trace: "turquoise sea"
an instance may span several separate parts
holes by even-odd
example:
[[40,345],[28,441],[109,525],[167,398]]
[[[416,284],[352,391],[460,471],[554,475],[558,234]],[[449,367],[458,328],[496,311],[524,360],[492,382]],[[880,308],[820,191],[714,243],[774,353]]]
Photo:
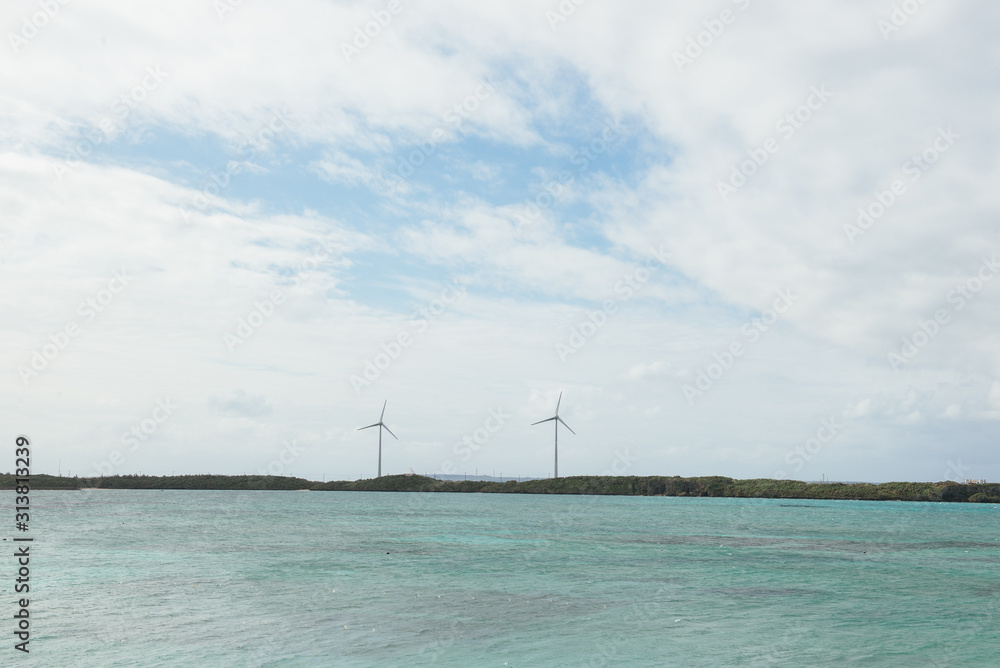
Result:
[[7,620],[0,665],[89,666],[992,666],[1000,665],[1000,505],[645,497],[334,492],[133,491],[33,492],[30,658],[13,651],[13,557],[0,560]]

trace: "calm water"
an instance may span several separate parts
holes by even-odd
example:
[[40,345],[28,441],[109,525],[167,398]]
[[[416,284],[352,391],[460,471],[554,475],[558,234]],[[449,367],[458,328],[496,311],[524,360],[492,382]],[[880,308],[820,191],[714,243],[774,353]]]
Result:
[[[103,491],[33,493],[32,660],[37,666],[681,666],[1000,665],[1000,506],[981,505],[668,498],[330,492]],[[0,559],[5,604],[0,665],[12,665],[12,557]]]

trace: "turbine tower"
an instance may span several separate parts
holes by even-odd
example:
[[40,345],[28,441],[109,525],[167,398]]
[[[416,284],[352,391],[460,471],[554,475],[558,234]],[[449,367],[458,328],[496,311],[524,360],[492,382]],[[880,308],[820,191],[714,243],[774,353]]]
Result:
[[558,426],[560,422],[575,435],[575,433],[569,426],[558,414],[559,407],[561,403],[561,399],[563,392],[560,392],[554,416],[537,422],[531,425],[534,426],[549,421],[553,421],[555,426],[555,460],[554,477],[558,479]]
[[379,445],[378,468],[378,477],[381,477],[382,432],[383,428],[393,436],[397,441],[398,439],[384,423],[383,420],[387,403],[387,399],[384,404],[380,418],[378,422],[364,427],[358,428],[358,430],[368,429],[374,427],[379,427]]

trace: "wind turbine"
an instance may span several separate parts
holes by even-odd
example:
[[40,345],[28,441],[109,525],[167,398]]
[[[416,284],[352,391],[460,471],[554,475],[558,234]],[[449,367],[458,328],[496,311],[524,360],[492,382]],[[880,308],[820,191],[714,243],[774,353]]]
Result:
[[558,414],[559,407],[561,403],[561,399],[563,392],[560,392],[554,416],[537,422],[531,425],[534,426],[549,421],[553,421],[555,426],[555,460],[554,477],[558,479],[558,424],[561,423],[575,435],[575,433],[569,426]]
[[383,420],[387,403],[387,399],[384,404],[380,418],[378,422],[364,427],[358,428],[358,430],[368,429],[374,427],[379,427],[379,446],[378,469],[378,477],[381,477],[381,463],[382,441],[382,430],[383,428],[393,436],[397,441],[398,439],[384,423]]

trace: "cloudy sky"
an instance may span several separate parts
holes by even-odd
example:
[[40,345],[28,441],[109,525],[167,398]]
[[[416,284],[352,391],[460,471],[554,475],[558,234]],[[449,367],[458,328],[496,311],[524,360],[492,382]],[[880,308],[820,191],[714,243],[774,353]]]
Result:
[[373,477],[377,467],[377,434],[356,428],[374,422],[388,400],[383,472],[451,472],[544,477],[552,474],[552,428],[529,424],[551,415],[563,390],[561,414],[577,434],[560,433],[560,474],[713,475],[876,481],[1000,478],[1000,398],[998,184],[998,6],[969,2],[632,2],[513,0],[501,3],[188,0],[168,3],[11,0],[0,9],[0,275],[2,290],[0,413],[8,442],[21,432],[34,439],[34,473],[278,473],[317,479]]

